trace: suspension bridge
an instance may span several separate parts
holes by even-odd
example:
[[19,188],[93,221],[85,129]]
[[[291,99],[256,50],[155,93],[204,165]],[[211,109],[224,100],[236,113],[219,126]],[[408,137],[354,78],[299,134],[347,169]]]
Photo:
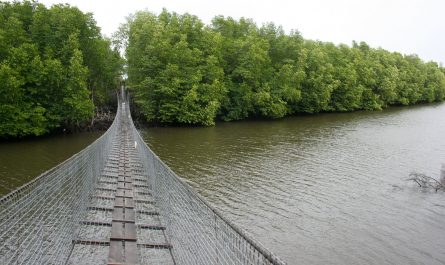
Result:
[[85,149],[16,190],[0,199],[0,264],[66,264],[70,265],[85,264],[129,265],[158,264],[268,264],[281,265],[283,262],[209,204],[157,157],[144,142],[133,123],[124,91],[122,90],[119,97],[117,114],[113,123],[106,133]]

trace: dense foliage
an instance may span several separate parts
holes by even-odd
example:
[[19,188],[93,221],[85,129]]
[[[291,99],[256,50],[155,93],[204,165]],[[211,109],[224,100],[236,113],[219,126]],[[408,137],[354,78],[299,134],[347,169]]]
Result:
[[105,103],[109,89],[115,88],[121,67],[121,60],[118,52],[110,48],[110,41],[102,37],[91,14],[82,13],[79,9],[66,5],[55,5],[48,9],[44,5],[33,2],[0,2],[0,137],[19,137],[31,135],[41,135],[62,126],[68,128],[90,119],[94,111],[94,107]]
[[164,11],[158,15],[148,12],[138,12],[123,25],[117,35],[125,38],[128,67],[129,86],[135,91],[135,99],[148,121],[172,123],[211,125],[218,119],[229,121],[250,118],[277,118],[296,113],[313,113],[335,111],[378,110],[391,105],[407,105],[425,102],[441,101],[445,99],[445,69],[432,62],[425,63],[415,55],[404,55],[370,47],[365,43],[353,43],[352,47],[317,41],[306,40],[296,31],[286,35],[282,28],[269,23],[258,28],[251,20],[245,19],[236,20],[219,16],[214,18],[211,25],[206,26],[195,16],[187,14],[181,15]]

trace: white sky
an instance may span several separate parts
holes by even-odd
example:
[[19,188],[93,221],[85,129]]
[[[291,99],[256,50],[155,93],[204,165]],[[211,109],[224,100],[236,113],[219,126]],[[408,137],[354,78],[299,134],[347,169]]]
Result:
[[294,0],[220,0],[216,1],[194,0],[107,0],[40,0],[39,2],[49,6],[55,3],[68,3],[79,8],[85,12],[92,12],[104,35],[110,36],[125,19],[129,14],[139,10],[148,10],[159,14],[163,7],[181,14],[187,12],[197,16],[208,24],[215,15],[231,16],[235,18],[245,17],[251,18],[259,25],[269,21],[282,26],[288,32],[292,29],[296,29],[301,32],[304,38],[341,43],[351,44],[353,40],[366,42],[373,47],[380,47],[392,51],[397,51],[407,54],[415,53],[425,60],[433,60],[445,64],[445,0],[308,0],[304,1]]

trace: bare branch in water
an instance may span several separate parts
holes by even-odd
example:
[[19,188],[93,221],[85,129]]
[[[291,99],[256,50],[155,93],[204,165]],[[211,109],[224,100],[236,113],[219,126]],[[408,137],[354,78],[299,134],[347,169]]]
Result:
[[419,187],[424,188],[433,188],[436,192],[441,189],[445,191],[445,177],[440,180],[438,180],[434,178],[421,173],[413,172],[411,173],[410,174],[410,178],[406,179],[409,181],[413,181],[419,185]]

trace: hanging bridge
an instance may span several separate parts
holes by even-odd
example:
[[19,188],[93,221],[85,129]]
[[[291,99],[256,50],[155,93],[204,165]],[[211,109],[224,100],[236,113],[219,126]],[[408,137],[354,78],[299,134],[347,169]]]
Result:
[[284,263],[225,217],[209,204],[162,162],[145,143],[133,124],[125,94],[122,90],[119,100],[117,113],[114,121],[106,133],[82,151],[21,187],[0,199],[0,264],[70,264],[105,264],[109,265],[166,264],[273,264],[280,265]]

